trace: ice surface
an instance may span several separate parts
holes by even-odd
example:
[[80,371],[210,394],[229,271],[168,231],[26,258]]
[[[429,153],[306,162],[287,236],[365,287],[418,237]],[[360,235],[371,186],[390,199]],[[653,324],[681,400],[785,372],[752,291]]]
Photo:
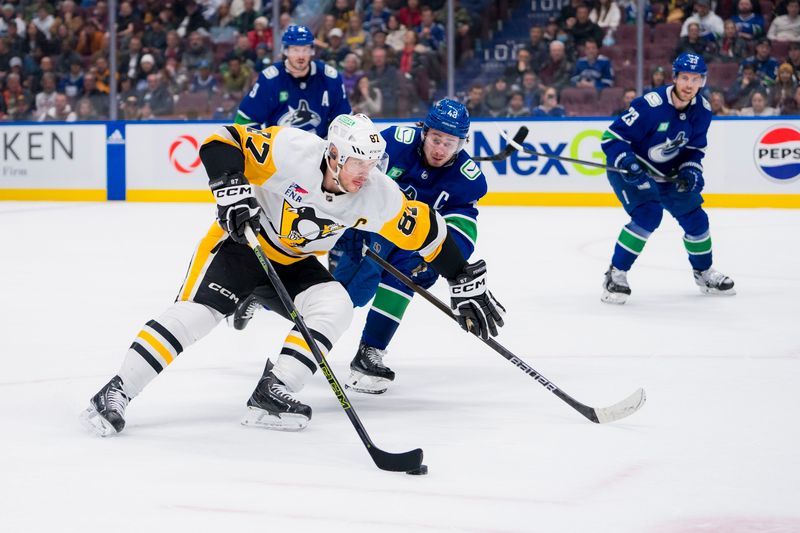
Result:
[[[194,247],[213,219],[214,206],[198,204],[0,203],[0,279],[4,280],[0,323],[0,531],[267,531],[293,533],[302,531],[683,532],[800,531],[800,434],[797,410],[800,375],[800,212],[777,210],[710,210],[716,267],[735,279],[739,295],[729,298],[702,296],[694,285],[677,224],[667,216],[629,276],[633,293],[624,307],[600,303],[601,281],[625,215],[621,209],[482,208],[478,253],[488,261],[490,288],[510,311],[499,341],[575,398],[596,408],[613,404],[641,386],[647,390],[648,404],[630,418],[607,425],[591,424],[531,378],[466,334],[423,299],[414,300],[386,360],[399,377],[383,396],[349,395],[374,442],[388,452],[424,448],[427,477],[377,471],[322,376],[315,376],[300,396],[315,408],[310,427],[296,434],[244,428],[238,423],[267,356],[275,356],[290,323],[261,312],[243,333],[222,325],[182,355],[131,404],[124,434],[104,440],[87,434],[77,418],[91,396],[118,370],[123,354],[143,323],[162,312],[175,297]],[[331,353],[332,368],[342,381],[356,348],[365,313],[361,309],[348,332]],[[447,289],[441,282],[433,291],[444,299]]]

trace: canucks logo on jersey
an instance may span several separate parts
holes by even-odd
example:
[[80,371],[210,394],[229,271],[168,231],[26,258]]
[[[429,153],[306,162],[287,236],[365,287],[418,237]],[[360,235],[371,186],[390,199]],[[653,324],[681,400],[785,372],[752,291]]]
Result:
[[288,111],[280,117],[277,123],[278,126],[287,126],[310,130],[316,129],[321,123],[321,116],[311,108],[305,99],[301,99],[298,104],[297,108],[288,105]]
[[688,142],[684,131],[679,131],[677,136],[673,139],[667,137],[666,141],[651,147],[648,152],[648,158],[652,161],[658,163],[664,163],[676,157],[679,153],[681,148],[687,144]]

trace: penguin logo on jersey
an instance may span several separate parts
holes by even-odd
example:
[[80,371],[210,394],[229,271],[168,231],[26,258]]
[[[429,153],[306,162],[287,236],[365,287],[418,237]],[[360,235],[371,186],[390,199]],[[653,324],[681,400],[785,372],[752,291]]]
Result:
[[285,126],[311,130],[314,129],[321,124],[321,119],[320,115],[310,108],[307,100],[301,99],[296,109],[288,105],[288,110],[277,122],[277,126]]
[[280,229],[280,241],[288,247],[301,248],[310,242],[332,236],[338,231],[345,229],[345,226],[332,220],[318,217],[314,209],[309,206],[294,207],[284,199],[282,219]]
[[667,137],[666,142],[651,147],[648,152],[648,158],[652,161],[658,163],[664,163],[676,157],[682,147],[689,143],[684,131],[680,131],[674,140]]

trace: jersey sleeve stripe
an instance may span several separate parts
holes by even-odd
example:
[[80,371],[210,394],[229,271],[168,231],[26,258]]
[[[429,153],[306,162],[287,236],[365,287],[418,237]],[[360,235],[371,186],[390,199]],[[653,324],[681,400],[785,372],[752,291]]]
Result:
[[470,241],[472,242],[474,247],[477,240],[477,225],[476,221],[465,217],[461,218],[449,215],[444,217],[447,226],[457,231]]
[[214,222],[206,235],[201,241],[197,248],[190,264],[189,271],[180,294],[179,301],[190,301],[194,296],[200,285],[199,283],[211,262],[214,256],[214,251],[218,244],[228,236],[216,221]]
[[431,210],[431,230],[424,246],[419,249],[419,253],[427,263],[432,261],[439,253],[447,235],[447,224],[441,215],[437,212]]
[[241,145],[238,139],[234,138],[230,131],[227,127],[222,127],[217,130],[204,141],[203,144],[204,146],[213,142],[219,142],[230,145],[237,148],[237,149],[241,149]]

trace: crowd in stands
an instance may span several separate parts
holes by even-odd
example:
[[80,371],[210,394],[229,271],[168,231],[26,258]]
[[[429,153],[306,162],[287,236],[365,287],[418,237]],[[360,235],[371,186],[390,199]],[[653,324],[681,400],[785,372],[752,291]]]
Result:
[[[110,117],[109,91],[116,82],[118,118],[126,120],[169,119],[232,119],[244,93],[250,90],[257,74],[273,61],[272,4],[267,0],[123,0],[118,3],[117,24],[118,47],[117,72],[111,72],[109,59],[108,6],[104,0],[9,0],[0,7],[0,121],[74,121],[101,120]],[[670,83],[672,58],[687,50],[702,55],[709,65],[709,80],[705,93],[716,115],[770,116],[800,114],[800,0],[679,0],[646,1],[645,56],[648,75],[645,90]],[[474,117],[514,117],[612,114],[624,112],[633,96],[636,0],[572,0],[544,24],[530,26],[529,40],[516,46],[506,69],[488,83],[475,82],[456,88]],[[442,0],[330,0],[314,25],[316,58],[336,68],[341,73],[353,110],[377,117],[421,116],[446,84],[446,2]],[[519,1],[508,0],[505,13],[496,9],[496,2],[481,0],[455,0],[455,54],[457,67],[476,57],[476,45],[498,27],[494,18],[507,14]],[[279,31],[289,26],[301,0],[279,0]]]

